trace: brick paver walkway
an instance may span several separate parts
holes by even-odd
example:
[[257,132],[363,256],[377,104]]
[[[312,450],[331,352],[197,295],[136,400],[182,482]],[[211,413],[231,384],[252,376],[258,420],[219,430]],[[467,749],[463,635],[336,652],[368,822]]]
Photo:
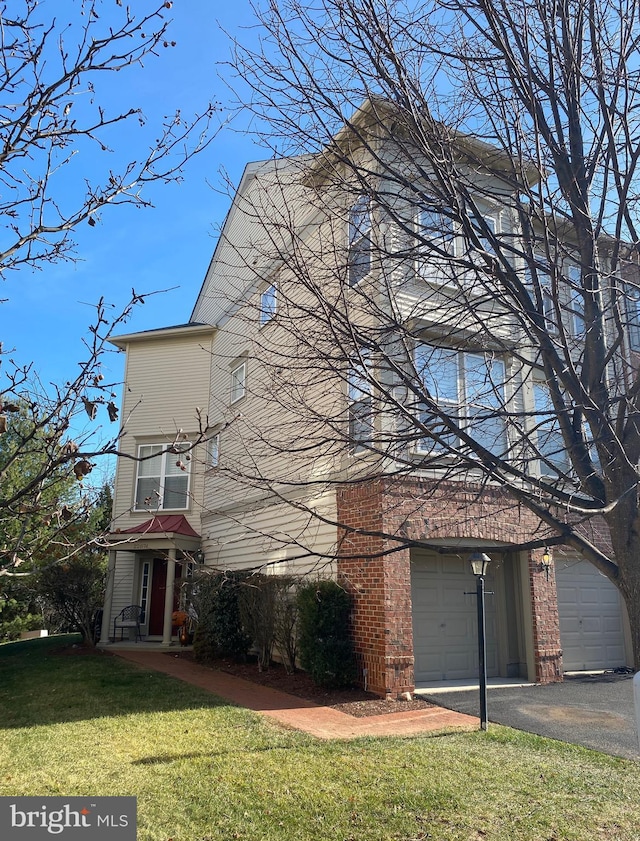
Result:
[[207,668],[186,660],[147,650],[116,650],[115,654],[142,667],[159,671],[194,685],[241,706],[263,714],[288,727],[304,731],[316,737],[326,739],[346,739],[364,736],[411,736],[426,732],[455,729],[477,729],[478,718],[438,707],[360,718],[353,717],[334,709],[318,705],[271,688],[262,686],[219,671]]

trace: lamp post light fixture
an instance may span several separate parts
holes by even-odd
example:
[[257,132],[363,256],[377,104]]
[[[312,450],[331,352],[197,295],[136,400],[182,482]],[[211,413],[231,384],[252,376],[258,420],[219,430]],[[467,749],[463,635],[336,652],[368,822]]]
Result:
[[485,597],[484,578],[487,573],[488,567],[491,560],[486,554],[476,550],[469,558],[472,571],[476,578],[476,591],[478,635],[479,684],[480,698],[480,729],[486,731],[488,726],[487,711],[487,687],[486,654],[485,613]]

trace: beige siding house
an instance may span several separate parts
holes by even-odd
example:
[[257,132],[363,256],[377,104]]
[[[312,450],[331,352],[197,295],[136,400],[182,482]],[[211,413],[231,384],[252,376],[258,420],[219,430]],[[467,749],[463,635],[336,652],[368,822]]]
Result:
[[[356,439],[347,451],[328,438],[325,425],[355,425],[353,405],[366,403],[367,394],[350,379],[348,354],[325,371],[312,353],[328,336],[300,331],[295,348],[290,334],[273,315],[293,303],[302,313],[317,282],[330,294],[338,272],[336,262],[355,248],[349,227],[350,200],[337,215],[317,184],[300,178],[300,160],[249,164],[239,185],[188,324],[120,337],[115,344],[127,354],[123,416],[122,456],[117,467],[108,585],[101,642],[106,645],[113,636],[113,619],[124,606],[138,603],[143,609],[143,634],[149,641],[172,642],[172,613],[179,605],[179,582],[195,561],[223,570],[248,569],[338,577],[353,594],[352,624],[361,682],[382,695],[396,695],[432,681],[474,678],[477,674],[474,579],[456,547],[499,546],[489,584],[493,594],[488,611],[488,668],[491,676],[544,682],[561,678],[563,670],[623,666],[629,658],[624,611],[615,587],[568,551],[560,551],[550,564],[540,549],[520,550],[539,529],[539,522],[493,488],[477,489],[474,476],[446,486],[433,470],[410,470],[400,479],[394,455],[374,461]],[[370,284],[372,298],[382,309],[389,295],[400,319],[417,325],[427,337],[451,331],[453,292],[436,270],[395,261],[387,276],[373,269],[352,283]],[[513,336],[516,328],[486,299],[467,323],[455,323],[457,349],[485,319],[501,319],[505,337]],[[511,400],[518,411],[532,403],[534,391],[522,357],[508,369]],[[402,200],[399,196],[396,229],[385,223],[385,239],[401,244],[415,220],[408,217],[402,225]],[[510,236],[516,220],[496,203],[485,210]],[[389,412],[380,412],[372,422],[373,434],[383,436],[396,421]],[[294,356],[299,364],[295,378],[281,375]],[[355,317],[371,330],[370,313],[358,311],[354,300]],[[406,544],[392,548],[382,535],[401,535]],[[421,456],[420,440],[410,456]]]
[[142,631],[147,638],[169,641],[171,634],[171,614],[177,606],[166,594],[172,592],[174,580],[185,576],[194,553],[200,546],[200,516],[207,462],[206,417],[208,404],[212,341],[216,331],[209,324],[192,324],[122,336],[113,342],[126,354],[122,415],[121,456],[117,462],[108,582],[101,641],[106,643],[113,634],[113,620],[125,606],[140,604],[143,608]]

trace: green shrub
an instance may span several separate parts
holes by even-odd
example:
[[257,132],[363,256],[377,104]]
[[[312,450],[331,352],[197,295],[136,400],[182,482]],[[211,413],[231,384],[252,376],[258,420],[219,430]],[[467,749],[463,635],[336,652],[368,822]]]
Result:
[[201,662],[219,657],[231,657],[238,660],[245,659],[252,640],[243,628],[239,603],[241,582],[247,575],[243,573],[214,573],[202,571],[192,586],[191,599],[198,614],[198,623],[194,640],[194,657]]
[[324,580],[303,585],[297,595],[300,634],[299,641],[301,663],[316,683],[329,688],[337,688],[349,685],[355,678],[355,661],[349,626],[349,617],[351,602],[349,594],[334,581]]
[[292,576],[278,576],[276,588],[276,605],[274,635],[276,645],[286,671],[292,675],[295,671],[299,645],[298,638],[298,614],[297,593],[300,586],[300,580]]
[[260,574],[254,574],[244,580],[240,589],[239,607],[243,626],[251,638],[253,645],[257,650],[258,656],[258,667],[260,671],[267,670],[271,662],[275,638],[276,596],[276,577]]

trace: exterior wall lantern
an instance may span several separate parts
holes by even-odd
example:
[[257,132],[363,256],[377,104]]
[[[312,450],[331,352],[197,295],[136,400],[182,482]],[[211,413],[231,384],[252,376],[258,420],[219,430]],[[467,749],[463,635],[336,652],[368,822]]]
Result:
[[485,612],[485,579],[491,559],[484,553],[476,550],[469,558],[472,571],[476,578],[476,591],[478,634],[479,687],[480,697],[480,729],[486,731],[488,727],[487,708],[487,686],[486,653]]
[[540,572],[544,571],[546,574],[546,580],[549,581],[549,576],[551,565],[551,555],[548,548],[546,546],[540,563],[538,568]]

